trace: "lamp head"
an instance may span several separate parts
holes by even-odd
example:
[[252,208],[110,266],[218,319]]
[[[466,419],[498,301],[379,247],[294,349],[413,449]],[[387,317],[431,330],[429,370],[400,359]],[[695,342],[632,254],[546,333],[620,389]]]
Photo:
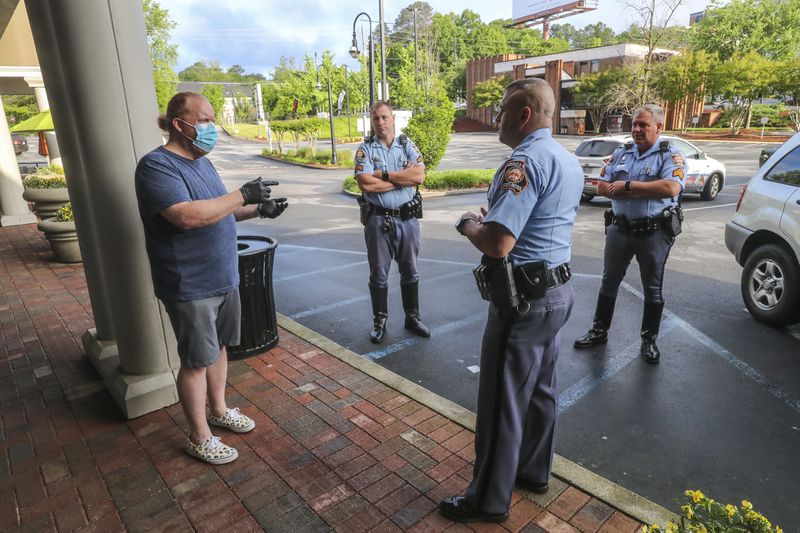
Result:
[[317,90],[321,90],[322,87],[320,82],[321,81],[317,80],[316,87]]
[[355,44],[350,48],[349,52],[350,56],[354,59],[358,58],[359,54],[360,56],[360,51],[356,45]]

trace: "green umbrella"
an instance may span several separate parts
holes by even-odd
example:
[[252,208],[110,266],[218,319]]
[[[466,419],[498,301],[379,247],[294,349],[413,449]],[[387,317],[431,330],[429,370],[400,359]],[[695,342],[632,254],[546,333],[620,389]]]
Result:
[[9,129],[12,133],[23,132],[36,132],[53,131],[54,129],[53,123],[50,111],[47,110],[21,122]]

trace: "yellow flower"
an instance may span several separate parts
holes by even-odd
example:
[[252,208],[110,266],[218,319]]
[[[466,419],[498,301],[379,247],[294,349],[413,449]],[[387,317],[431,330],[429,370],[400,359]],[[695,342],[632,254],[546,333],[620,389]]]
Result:
[[725,505],[725,510],[728,517],[732,517],[736,514],[737,510],[736,507],[730,504]]
[[691,495],[693,503],[698,503],[702,501],[705,497],[703,493],[699,490],[697,490],[692,492],[691,491]]
[[707,529],[702,524],[698,526],[697,531],[699,533],[707,533]]
[[673,522],[667,522],[666,529],[666,533],[677,533],[678,531],[678,525]]
[[747,510],[751,510],[753,508],[752,503],[746,500],[743,500],[741,505],[743,509]]
[[692,507],[689,505],[685,505],[681,507],[681,510],[686,514],[687,518],[691,520],[692,519],[694,515]]
[[776,526],[776,530],[775,533],[783,533],[783,530],[778,526]]

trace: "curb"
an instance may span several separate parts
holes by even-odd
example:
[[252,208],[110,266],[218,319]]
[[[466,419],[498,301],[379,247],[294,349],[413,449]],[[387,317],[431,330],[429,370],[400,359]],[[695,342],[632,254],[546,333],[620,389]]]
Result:
[[[420,190],[420,194],[422,195],[423,199],[428,198],[459,195],[474,194],[484,192],[488,189],[482,188],[476,188],[472,189],[462,189],[454,190],[436,191]],[[353,198],[361,196],[361,193],[356,193],[342,189],[342,193]]]
[[317,170],[335,170],[333,171],[349,170],[349,167],[333,167],[317,166],[309,164],[302,163],[290,161],[278,158],[268,156],[261,154],[260,157],[273,161],[279,162],[300,167]]
[[[367,359],[281,314],[277,313],[278,325],[293,334],[325,351],[333,356],[467,429],[474,432],[476,417],[475,413],[408,380],[374,362]],[[668,521],[677,521],[677,515],[640,495],[618,485],[555,453],[553,464],[553,475],[571,485],[575,486],[645,524],[664,524]]]

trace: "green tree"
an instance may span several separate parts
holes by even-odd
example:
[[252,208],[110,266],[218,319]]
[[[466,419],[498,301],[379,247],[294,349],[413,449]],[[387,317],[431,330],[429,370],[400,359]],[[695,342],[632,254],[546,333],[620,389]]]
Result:
[[472,100],[473,107],[480,108],[488,108],[499,104],[503,98],[505,87],[511,82],[511,78],[507,76],[495,76],[477,84],[473,87]]
[[771,59],[783,59],[795,57],[800,53],[800,2],[779,0],[731,0],[724,4],[717,0],[696,27],[694,43],[696,47],[718,56],[721,61],[725,61],[737,54],[752,52]]
[[225,99],[222,86],[219,84],[205,84],[202,89],[201,92],[208,100],[214,110],[216,121],[221,123],[221,112],[225,103]]
[[774,76],[776,69],[776,64],[752,50],[748,53],[735,55],[727,61],[719,63],[709,76],[709,92],[720,96],[727,102],[726,111],[730,118],[731,133],[737,134],[742,127],[749,127],[753,104],[755,100],[767,95],[770,89],[774,84]]
[[168,10],[164,9],[154,0],[142,0],[144,16],[154,82],[159,111],[164,112],[168,103],[177,90],[178,77],[175,73],[174,68],[177,63],[177,45],[170,44],[170,31],[178,25],[170,19]]
[[247,97],[240,92],[238,92],[236,96],[233,97],[233,102],[235,121],[238,123],[245,123],[250,121],[254,111],[254,108],[251,101],[251,98]]
[[568,41],[570,46],[575,49],[580,49],[611,44],[616,43],[616,36],[614,30],[601,22],[597,22],[599,23],[586,25],[583,29],[577,29],[571,24],[554,24],[551,28],[551,37],[557,37]]
[[592,122],[595,133],[599,133],[602,127],[602,122],[607,114],[620,107],[618,99],[619,92],[616,88],[625,84],[628,78],[627,71],[622,68],[603,69],[599,72],[582,75],[578,80],[578,84],[571,88],[576,104],[585,108]]
[[10,126],[23,121],[39,113],[34,95],[2,95],[3,106]]
[[[688,96],[694,96],[698,98],[703,98],[712,71],[715,67],[717,61],[714,57],[702,50],[694,51],[689,50],[680,55],[674,56],[665,61],[654,64],[653,82],[656,93],[665,100],[671,102],[681,102]],[[687,113],[685,126],[688,126],[688,121],[692,118]]]
[[419,104],[407,126],[404,131],[420,150],[426,167],[426,172],[437,168],[446,151],[446,147],[449,142],[453,124],[455,111],[451,101],[447,98],[443,85],[439,85],[430,93],[427,101],[422,97],[418,100]]
[[793,105],[788,109],[788,113],[793,125],[794,131],[800,131],[800,106],[797,105],[800,101],[800,58],[796,57],[782,61],[778,64],[778,68],[775,70],[774,89],[777,94],[786,98],[791,98]]
[[178,76],[181,81],[204,82],[252,83],[261,81],[265,81],[265,77],[257,73],[246,73],[243,67],[237,64],[231,66],[227,70],[221,66],[220,62],[216,60],[209,61],[198,61],[178,73]]

